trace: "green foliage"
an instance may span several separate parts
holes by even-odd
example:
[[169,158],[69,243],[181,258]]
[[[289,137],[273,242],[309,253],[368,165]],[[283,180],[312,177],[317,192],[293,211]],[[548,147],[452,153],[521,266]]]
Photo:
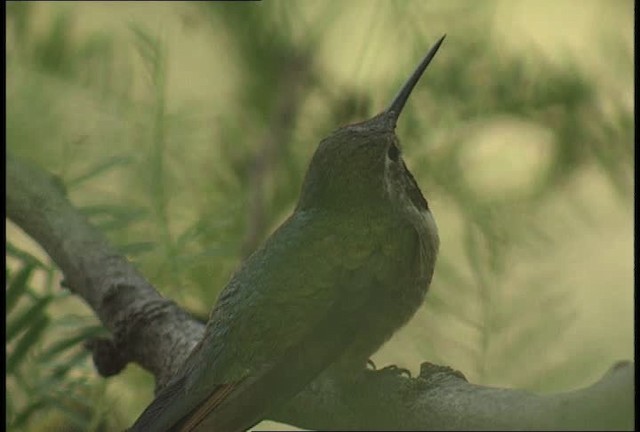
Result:
[[[7,312],[6,343],[6,372],[7,384],[11,390],[6,403],[7,414],[6,425],[9,430],[23,430],[39,418],[43,412],[60,411],[82,430],[96,430],[90,427],[91,421],[100,423],[104,420],[95,418],[94,402],[101,396],[92,389],[92,379],[87,378],[87,374],[79,374],[80,370],[90,371],[89,353],[83,349],[83,342],[89,338],[104,334],[104,330],[91,319],[69,316],[53,319],[55,307],[64,303],[69,296],[53,285],[54,268],[41,262],[38,258],[12,244],[7,242],[7,257],[16,263],[12,266],[18,269],[13,275],[8,272],[6,298]],[[33,281],[39,277],[45,280],[44,286],[37,290]],[[96,393],[90,398],[82,398],[78,396],[89,391]]]
[[[543,210],[550,199],[590,168],[605,173],[622,200],[630,198],[634,148],[632,110],[613,97],[605,111],[602,92],[592,74],[569,59],[561,65],[552,64],[535,52],[522,56],[503,53],[490,36],[493,2],[450,2],[447,7],[425,2],[376,4],[390,22],[371,27],[366,39],[348,42],[359,48],[351,80],[335,74],[323,59],[342,14],[383,23],[356,10],[360,4],[215,2],[176,5],[175,20],[191,32],[208,34],[217,61],[210,73],[211,86],[230,88],[223,98],[174,102],[170,85],[187,65],[170,66],[178,53],[167,32],[134,19],[120,35],[95,30],[79,36],[74,8],[54,9],[38,32],[33,19],[39,3],[13,2],[7,6],[7,139],[9,150],[36,161],[59,176],[74,203],[161,291],[199,314],[205,314],[237,265],[268,236],[293,208],[309,160],[318,140],[337,126],[368,117],[378,111],[442,28],[450,34],[436,61],[414,93],[398,130],[407,162],[430,202],[448,209],[449,215],[435,214],[441,228],[453,229],[452,219],[459,220],[459,233],[442,247],[433,288],[429,293],[420,344],[423,358],[448,364],[457,358],[475,381],[542,389],[554,388],[559,379],[592,372],[598,354],[585,347],[580,368],[567,359],[533,368],[522,368],[537,352],[552,351],[565,343],[577,309],[571,294],[554,283],[555,273],[544,269],[515,287],[509,273],[515,262],[535,263],[554,243]],[[12,245],[7,244],[7,379],[13,396],[7,403],[9,426],[20,429],[51,407],[96,428],[102,416],[92,398],[68,399],[73,395],[107,398],[92,380],[72,374],[75,369],[90,371],[86,354],[78,345],[99,331],[89,311],[72,319],[67,308],[55,309],[69,299],[52,288],[55,272],[51,266]],[[551,136],[548,160],[533,182],[517,194],[498,195],[480,192],[470,179],[464,156],[476,131],[497,118],[507,118],[547,132]],[[606,41],[618,68],[631,68],[630,55],[616,39]],[[365,84],[378,68],[391,71],[371,87]]]

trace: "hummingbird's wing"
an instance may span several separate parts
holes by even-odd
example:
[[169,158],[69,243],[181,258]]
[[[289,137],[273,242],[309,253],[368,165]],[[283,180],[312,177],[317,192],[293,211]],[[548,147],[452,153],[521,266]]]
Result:
[[377,229],[375,222],[365,227],[351,224],[343,214],[338,220],[325,215],[303,214],[298,212],[277,230],[261,249],[248,258],[223,291],[213,311],[203,340],[198,344],[175,377],[138,419],[130,431],[175,431],[212,430],[228,432],[245,430],[260,420],[272,406],[293,396],[344,352],[355,336],[361,317],[387,272],[379,271],[399,256],[389,248],[389,238],[369,231]]
[[269,409],[294,396],[328,366],[352,343],[357,327],[358,317],[336,302],[325,316],[303,339],[292,345],[273,363],[260,369],[238,382],[218,387],[205,401],[180,424],[179,431],[211,431],[240,432],[252,427],[268,413]]

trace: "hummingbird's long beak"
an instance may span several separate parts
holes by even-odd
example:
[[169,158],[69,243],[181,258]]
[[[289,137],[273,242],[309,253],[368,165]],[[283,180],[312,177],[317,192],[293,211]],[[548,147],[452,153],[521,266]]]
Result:
[[410,77],[403,86],[390,105],[385,112],[392,114],[393,126],[395,128],[397,120],[407,100],[413,89],[421,77],[438,50],[446,35],[445,34],[436,42]]

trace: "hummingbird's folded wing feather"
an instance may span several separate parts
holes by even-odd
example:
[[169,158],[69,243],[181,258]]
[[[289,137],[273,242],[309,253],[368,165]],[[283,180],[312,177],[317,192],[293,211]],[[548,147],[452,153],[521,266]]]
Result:
[[151,404],[146,408],[133,425],[127,432],[177,432],[181,423],[186,414],[196,409],[199,403],[209,394],[219,394],[221,399],[232,389],[233,385],[222,384],[211,389],[199,396],[197,393],[198,389],[191,389],[188,382],[190,375],[200,360],[200,353],[206,341],[206,336],[195,346],[182,366],[171,380],[161,390]]
[[[160,431],[157,426],[159,424],[171,424],[172,419],[165,418],[166,411],[168,407],[173,405],[180,397],[183,392],[185,377],[177,377],[166,385],[150,405],[144,411],[130,428],[124,432]],[[167,432],[172,429],[166,429]]]
[[176,431],[211,430],[228,432],[244,430],[252,426],[277,402],[292,397],[340,355],[352,341],[361,317],[357,312],[366,306],[374,285],[378,283],[378,269],[384,257],[377,245],[371,242],[364,229],[341,228],[335,220],[325,217],[314,220],[312,216],[296,215],[281,226],[261,249],[248,258],[223,291],[212,313],[204,338],[196,347],[174,379],[157,397],[136,422],[131,431]]
[[350,306],[346,306],[344,302],[336,301],[321,320],[300,340],[293,344],[273,362],[239,383],[225,388],[226,392],[222,396],[220,390],[216,390],[195,412],[191,413],[178,430],[182,432],[202,431],[241,432],[253,426],[263,418],[271,408],[293,397],[316,377],[349,347],[353,340],[360,323],[360,319]]

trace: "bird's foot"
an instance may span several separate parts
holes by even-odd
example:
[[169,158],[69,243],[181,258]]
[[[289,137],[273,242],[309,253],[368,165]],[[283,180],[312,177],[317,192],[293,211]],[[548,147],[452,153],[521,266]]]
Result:
[[419,378],[422,378],[424,380],[431,380],[451,376],[467,381],[467,380],[463,373],[450,367],[437,365],[429,362],[424,362],[421,364]]
[[404,375],[408,378],[412,377],[411,373],[408,369],[399,367],[395,365],[389,365],[382,368],[383,369],[376,370],[376,372],[381,374],[398,375]]

